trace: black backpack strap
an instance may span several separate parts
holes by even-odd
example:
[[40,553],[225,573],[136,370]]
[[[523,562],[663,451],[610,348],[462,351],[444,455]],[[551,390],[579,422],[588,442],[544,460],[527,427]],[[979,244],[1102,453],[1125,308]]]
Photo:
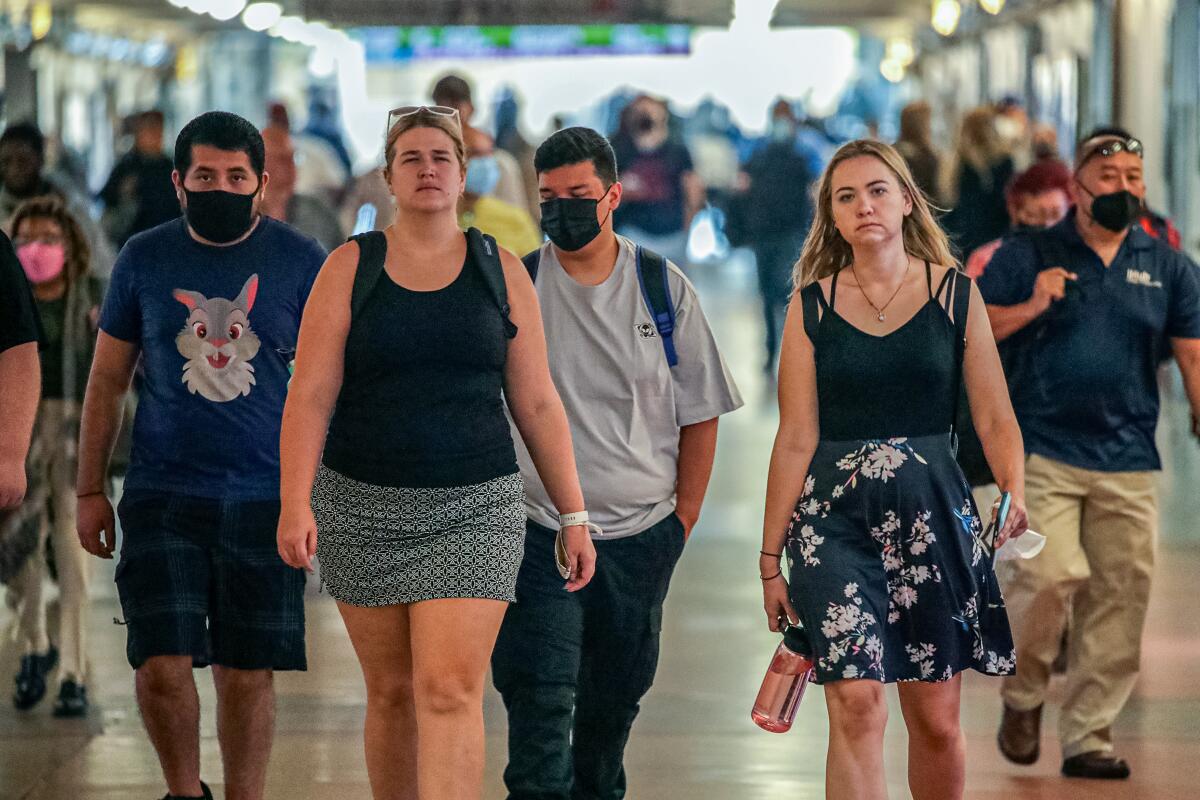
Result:
[[541,247],[525,255],[522,259],[522,261],[532,281],[536,282],[537,276],[539,269],[541,257]]
[[644,299],[662,343],[669,366],[674,368],[678,363],[678,357],[673,339],[676,317],[676,312],[669,288],[667,263],[664,257],[639,245],[636,249],[636,259],[639,284]]
[[358,317],[378,282],[384,270],[387,247],[386,235],[379,231],[370,231],[353,236],[347,240],[357,242],[359,250],[359,257],[354,279],[351,297],[351,321]]
[[466,232],[469,260],[477,266],[502,316],[506,338],[513,339],[517,333],[517,326],[510,321],[510,308],[507,297],[507,287],[500,258],[500,252],[494,238],[481,232],[473,227]]
[[972,283],[971,279],[956,269],[952,269],[954,276],[951,290],[953,297],[953,321],[955,334],[955,358],[953,390],[954,394],[954,405],[951,423],[951,451],[957,456],[959,443],[958,424],[962,396],[964,392],[963,365],[965,354],[967,323]]
[[1053,234],[1051,229],[1027,232],[1041,265],[1038,271],[1043,271],[1052,267],[1065,267],[1069,262],[1068,254],[1061,240]]

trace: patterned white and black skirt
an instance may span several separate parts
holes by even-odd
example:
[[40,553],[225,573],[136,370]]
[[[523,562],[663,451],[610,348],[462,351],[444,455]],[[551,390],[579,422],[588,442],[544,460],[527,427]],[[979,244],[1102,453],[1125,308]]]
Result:
[[1014,673],[1015,655],[1004,603],[970,489],[952,455],[946,435],[881,440],[821,441],[814,455],[803,492],[792,517],[787,544],[791,600],[801,618],[819,682],[858,678],[880,681],[945,681],[967,668],[995,676]]
[[385,487],[356,481],[321,465],[313,487],[312,504],[318,530],[318,555],[323,583],[335,599],[352,605],[375,607],[449,598],[480,598],[514,602],[517,576],[523,556],[526,517],[521,476],[515,473],[470,486],[438,488]]

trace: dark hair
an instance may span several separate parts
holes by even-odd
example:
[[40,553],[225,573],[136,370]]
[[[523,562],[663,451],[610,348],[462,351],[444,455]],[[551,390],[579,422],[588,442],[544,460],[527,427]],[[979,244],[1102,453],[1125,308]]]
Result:
[[192,163],[194,145],[207,145],[221,150],[246,153],[254,172],[260,179],[265,169],[265,146],[260,132],[247,120],[233,113],[221,111],[211,111],[200,115],[186,124],[177,137],[174,154],[174,165],[181,177],[186,175]]
[[1036,163],[1012,179],[1006,188],[1005,195],[1007,203],[1014,204],[1019,198],[1038,195],[1048,191],[1058,189],[1069,196],[1069,189],[1072,178],[1069,168],[1058,159],[1047,159]]
[[448,74],[439,79],[434,86],[431,94],[433,102],[440,105],[454,106],[463,102],[472,103],[471,87],[465,79],[455,74]]
[[560,167],[590,161],[597,175],[606,186],[610,186],[618,180],[616,157],[610,142],[597,131],[584,127],[571,127],[555,132],[537,148],[534,158],[535,172],[539,174]]
[[15,142],[29,145],[41,158],[45,156],[45,138],[37,125],[32,122],[22,122],[8,126],[0,136],[0,145],[9,142]]
[[165,125],[165,116],[163,111],[156,109],[151,109],[138,114],[134,126],[135,130],[149,127],[156,128],[163,128]]

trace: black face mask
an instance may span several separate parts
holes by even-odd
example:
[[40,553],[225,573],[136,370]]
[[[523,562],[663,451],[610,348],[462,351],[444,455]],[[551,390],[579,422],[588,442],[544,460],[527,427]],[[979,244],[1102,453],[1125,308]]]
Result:
[[219,190],[193,191],[185,189],[187,204],[185,211],[187,222],[197,234],[209,241],[219,244],[235,241],[249,231],[253,222],[253,202],[257,193],[246,195]]
[[562,250],[570,252],[578,251],[592,242],[601,232],[603,225],[597,221],[597,209],[599,200],[588,198],[554,198],[541,202],[541,227],[553,244]]
[[1043,226],[1020,223],[1016,223],[1011,227],[1011,232],[1015,234],[1030,233],[1045,230],[1050,226]]
[[1097,196],[1080,183],[1079,184],[1093,199],[1090,215],[1095,222],[1108,230],[1119,233],[1129,228],[1141,213],[1141,201],[1128,190],[1124,190]]

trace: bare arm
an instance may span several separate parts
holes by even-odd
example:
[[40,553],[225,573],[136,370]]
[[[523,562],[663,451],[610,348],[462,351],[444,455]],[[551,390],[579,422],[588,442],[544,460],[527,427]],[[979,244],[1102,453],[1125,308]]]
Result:
[[[551,500],[560,514],[584,510],[585,506],[577,472],[567,416],[550,374],[544,332],[535,290],[528,274],[519,260],[508,251],[500,250],[507,287],[512,321],[518,328],[518,334],[509,342],[505,372],[505,396],[512,417]],[[568,542],[568,549],[577,548],[579,554],[590,557],[590,562],[581,566],[569,584],[570,588],[581,588],[590,580],[594,565],[594,548],[587,553],[591,545],[587,529],[576,525],[568,530],[572,540]]]
[[87,552],[105,559],[111,558],[116,546],[116,528],[112,506],[104,491],[111,457],[123,418],[123,402],[130,385],[140,352],[139,344],[118,339],[100,330],[86,391],[81,421],[78,470],[76,484],[77,503],[76,526],[81,545]]
[[997,538],[997,547],[1010,536],[1023,534],[1026,526],[1024,500],[1024,452],[1022,436],[1011,403],[1008,388],[988,319],[989,306],[986,311],[977,287],[972,285],[972,296],[967,319],[967,346],[964,353],[963,373],[968,395],[972,421],[983,448],[985,456],[1000,489],[1012,493],[1013,504],[1005,528]]
[[78,495],[98,494],[104,491],[111,457],[123,418],[122,410],[125,396],[129,389],[140,352],[139,344],[115,338],[100,330],[85,395],[81,424],[76,491]]
[[1191,409],[1193,434],[1200,435],[1195,422],[1200,418],[1200,339],[1184,338],[1171,338],[1173,352],[1180,369]]
[[676,514],[684,524],[685,536],[689,536],[699,516],[711,475],[716,449],[719,417],[682,427],[680,432],[676,490]]
[[[1003,341],[1026,327],[1048,310],[1052,304],[1065,296],[1066,280],[1076,280],[1077,276],[1060,267],[1053,267],[1039,273],[1031,297],[1024,302],[1008,306],[987,305],[986,310],[995,342]],[[982,298],[976,293],[977,300],[972,302],[983,306]]]
[[345,244],[332,252],[316,278],[305,307],[299,332],[294,372],[289,388],[282,419],[280,445],[281,475],[281,503],[285,509],[309,508],[312,487],[330,419],[342,384],[345,345],[350,326],[350,297],[357,267],[358,249],[357,244]]
[[25,460],[27,455],[41,391],[41,377],[37,342],[29,342],[12,347],[0,352],[0,385],[3,389],[0,395],[0,510],[17,506],[23,498],[26,488]]
[[[763,553],[778,554],[783,552],[787,530],[795,507],[801,496],[812,458],[819,440],[817,389],[813,346],[804,329],[803,306],[797,293],[789,307],[782,340],[779,373],[779,397],[780,421],[771,456],[767,484],[762,546]],[[795,625],[799,620],[787,597],[787,582],[780,576],[764,582],[765,608],[771,630],[780,631],[779,618],[785,616]],[[760,577],[769,577],[782,570],[781,558],[759,554]]]
[[291,566],[312,569],[311,560],[316,551],[316,527],[311,508],[311,493],[330,418],[342,384],[345,345],[350,326],[350,298],[357,268],[358,244],[344,244],[331,253],[315,280],[303,313],[298,339],[294,373],[290,384],[282,418],[280,440],[280,488],[281,510],[277,541],[281,558]]

